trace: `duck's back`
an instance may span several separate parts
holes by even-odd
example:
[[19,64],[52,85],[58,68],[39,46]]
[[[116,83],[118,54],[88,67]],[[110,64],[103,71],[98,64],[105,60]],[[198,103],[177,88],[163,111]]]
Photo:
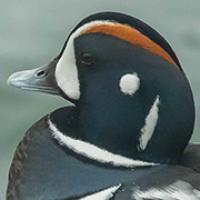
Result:
[[186,149],[182,157],[181,161],[182,165],[186,166],[187,167],[191,168],[195,171],[199,173],[200,173],[200,144],[190,144]]

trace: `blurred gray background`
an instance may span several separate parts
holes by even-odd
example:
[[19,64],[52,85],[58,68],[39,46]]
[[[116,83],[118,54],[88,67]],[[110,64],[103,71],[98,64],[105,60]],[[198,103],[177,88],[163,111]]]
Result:
[[200,0],[195,0],[191,1],[185,0],[178,1],[170,0],[163,1],[159,0],[86,0],[31,0],[0,0],[0,129],[0,199],[5,199],[5,192],[7,181],[8,171],[12,157],[17,145],[22,138],[26,130],[39,119],[51,111],[57,108],[67,104],[67,102],[58,97],[51,96],[37,93],[26,92],[6,86],[6,81],[8,77],[12,72],[26,69],[30,69],[44,64],[52,59],[59,52],[71,29],[83,18],[95,12],[112,10],[127,13],[137,17],[145,21],[161,33],[170,43],[176,52],[191,83],[196,102],[197,114],[196,126],[192,140],[197,142],[200,141],[200,74],[200,4]]

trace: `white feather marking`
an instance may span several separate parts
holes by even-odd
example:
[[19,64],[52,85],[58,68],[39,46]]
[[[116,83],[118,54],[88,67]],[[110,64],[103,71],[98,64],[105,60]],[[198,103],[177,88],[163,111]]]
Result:
[[158,96],[157,95],[156,99],[153,104],[145,120],[145,124],[141,130],[141,135],[139,139],[140,144],[139,145],[139,149],[141,150],[145,150],[153,134],[156,127],[159,115],[159,111],[160,97]]
[[145,191],[139,190],[134,191],[132,197],[137,200],[150,199],[170,200],[199,200],[200,198],[200,191],[194,188],[191,184],[184,181],[178,181],[166,187],[160,188],[151,188]]
[[114,196],[117,191],[121,186],[121,183],[120,185],[114,186],[109,188],[96,193],[91,195],[89,195],[85,197],[78,199],[81,200],[109,200]]
[[137,74],[138,73],[135,73],[131,74],[126,74],[121,77],[119,85],[120,85],[120,89],[122,93],[123,92],[125,95],[129,95],[131,96],[139,89],[140,85],[140,80]]
[[61,145],[65,146],[74,152],[90,159],[93,160],[106,164],[112,164],[113,166],[120,167],[125,167],[129,168],[150,166],[159,165],[155,163],[154,163],[137,160],[135,160],[119,155],[110,152],[104,149],[102,149],[92,144],[85,142],[81,140],[75,139],[66,135],[65,135],[57,129],[55,125],[49,120],[48,123],[53,136]]
[[80,93],[78,76],[78,72],[77,70],[75,57],[74,50],[74,41],[76,34],[72,34],[68,41],[67,45],[60,59],[57,64],[55,73],[55,77],[58,85],[67,96],[72,99],[78,100],[80,97]]
[[77,70],[75,54],[74,49],[74,40],[88,29],[94,26],[105,24],[114,25],[117,23],[106,21],[94,21],[87,23],[82,26],[79,28],[73,33],[71,35],[68,41],[64,51],[60,59],[57,64],[55,73],[55,77],[58,85],[60,88],[69,98],[77,100],[80,98],[80,85],[78,77],[78,70]]

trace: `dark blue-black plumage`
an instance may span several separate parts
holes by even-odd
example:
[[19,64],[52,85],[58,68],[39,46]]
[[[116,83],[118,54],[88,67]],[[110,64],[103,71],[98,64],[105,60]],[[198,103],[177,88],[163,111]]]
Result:
[[[195,189],[200,190],[200,176],[198,172],[200,169],[198,165],[194,165],[193,160],[188,160],[198,153],[199,147],[195,147],[195,151],[193,151],[193,145],[188,147],[182,158],[182,164],[174,165],[160,165],[156,167],[137,168],[132,170],[120,168],[114,168],[110,166],[106,166],[81,157],[65,148],[61,146],[53,139],[49,129],[47,121],[49,117],[48,115],[34,125],[27,133],[17,149],[10,172],[7,199],[11,200],[42,199],[42,200],[73,199],[77,200],[81,197],[87,196],[114,185],[122,184],[121,188],[115,195],[115,200],[126,200],[133,199],[134,192],[137,192],[138,188],[142,191],[150,188],[159,189],[167,187],[175,182],[182,181],[192,185]],[[76,122],[76,109],[73,107],[65,107],[54,112],[50,115],[51,119],[56,121],[59,119],[60,124],[59,125],[60,129],[68,132],[65,134],[72,134],[72,130],[74,133],[74,119]],[[199,156],[197,156],[195,160],[199,160]],[[188,156],[188,150],[190,153]]]
[[[80,99],[75,100],[67,96],[65,92],[58,86],[55,76],[55,72],[59,61],[63,55],[69,38],[66,42],[60,54],[47,66],[39,70],[37,78],[42,74],[39,90],[46,92],[60,95],[74,103],[73,107],[61,108],[51,113],[36,123],[27,132],[17,149],[10,169],[7,199],[12,200],[40,199],[49,200],[95,199],[101,193],[115,186],[119,186],[109,197],[99,200],[110,199],[122,200],[163,199],[181,199],[181,193],[194,199],[200,199],[199,156],[199,145],[189,145],[184,154],[183,152],[191,137],[194,124],[194,104],[191,89],[188,81],[172,48],[160,34],[143,22],[135,18],[119,13],[104,12],[92,15],[80,22],[71,33],[69,37],[80,27],[89,22],[96,20],[113,21],[133,27],[153,41],[166,51],[175,63],[169,63],[161,57],[148,51],[140,46],[131,44],[118,38],[100,33],[91,33],[80,36],[74,40],[74,52],[80,87]],[[124,166],[114,166],[112,162],[108,163],[103,163],[79,153],[58,141],[54,136],[49,126],[50,120],[64,136],[68,136],[76,140],[85,142],[126,158],[160,164],[152,167],[141,166],[132,168]],[[138,148],[140,133],[150,109],[158,96],[160,100],[159,109],[159,116],[156,128],[146,148],[142,150]],[[133,96],[124,94],[119,87],[120,78],[125,74],[137,73],[140,79],[140,88]],[[81,62],[80,58],[85,52],[93,57],[87,62]],[[36,80],[31,79],[32,83]]]

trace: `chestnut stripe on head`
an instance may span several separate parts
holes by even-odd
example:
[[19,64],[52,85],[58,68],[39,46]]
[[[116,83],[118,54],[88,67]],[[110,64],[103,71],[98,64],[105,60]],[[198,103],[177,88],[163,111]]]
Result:
[[101,33],[106,35],[110,35],[126,41],[132,44],[137,45],[147,50],[152,53],[161,57],[165,60],[174,65],[178,68],[177,64],[175,62],[169,54],[159,45],[153,41],[148,37],[140,32],[136,29],[125,24],[121,24],[116,22],[112,22],[104,21],[106,22],[101,21],[100,20],[98,24],[97,20],[92,27],[92,23],[81,35],[85,34],[94,33]]

